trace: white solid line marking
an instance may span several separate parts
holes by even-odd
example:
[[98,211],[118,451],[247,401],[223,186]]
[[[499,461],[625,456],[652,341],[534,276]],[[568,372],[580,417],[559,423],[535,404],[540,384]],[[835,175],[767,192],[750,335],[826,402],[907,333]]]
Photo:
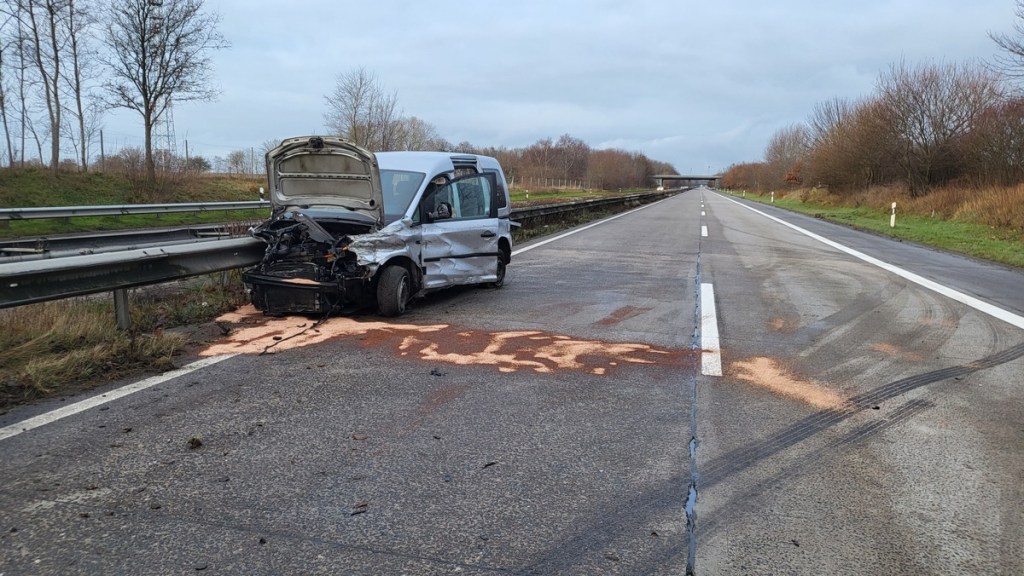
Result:
[[701,228],[701,234],[703,237],[707,237],[708,235],[708,229],[706,225],[702,225]]
[[709,283],[702,283],[700,288],[701,332],[701,367],[703,375],[712,376],[722,376],[722,367],[719,335],[717,317],[715,307],[713,285]]
[[203,368],[207,367],[232,357],[238,354],[226,354],[228,355],[215,356],[199,360],[177,369],[130,384],[122,387],[28,419],[23,421],[0,428],[0,441],[17,435],[27,431],[106,403]]
[[1024,329],[1024,317],[983,301],[888,263],[833,241],[727,197],[722,197],[745,208],[768,218],[840,251],[904,278],[911,282],[966,305],[978,311],[1008,323],[1018,328]]
[[510,255],[514,256],[572,235],[597,226],[618,218],[625,216],[658,204],[666,200],[655,202],[627,211],[570,231],[562,234],[513,251]]

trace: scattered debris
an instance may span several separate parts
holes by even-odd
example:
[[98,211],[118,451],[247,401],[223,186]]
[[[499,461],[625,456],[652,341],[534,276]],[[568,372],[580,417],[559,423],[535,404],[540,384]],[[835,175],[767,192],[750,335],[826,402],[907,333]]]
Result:
[[368,501],[363,500],[358,502],[353,506],[353,510],[350,515],[353,516],[357,515],[362,514],[368,511]]
[[792,544],[796,547],[800,547],[800,544],[798,540],[796,539],[791,539]]
[[604,554],[604,557],[609,560],[614,562],[618,562],[620,561],[620,557],[614,552],[608,552]]
[[351,437],[353,440],[360,441],[366,440],[368,439],[368,435],[359,433],[353,433]]
[[442,371],[437,368],[432,368],[430,371],[430,375],[440,377],[442,377],[446,375],[446,374],[447,373]]
[[500,462],[495,461],[491,461],[484,464],[483,467],[485,469],[489,467],[493,466],[499,463]]
[[258,542],[259,542],[260,545],[265,545],[267,542],[265,538],[261,537]]
[[190,449],[196,449],[200,448],[203,444],[202,440],[200,436],[193,436],[188,439],[187,444]]

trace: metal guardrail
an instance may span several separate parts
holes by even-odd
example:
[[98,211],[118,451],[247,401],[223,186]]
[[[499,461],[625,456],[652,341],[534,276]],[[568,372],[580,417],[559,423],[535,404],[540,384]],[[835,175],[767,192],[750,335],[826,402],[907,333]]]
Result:
[[141,204],[119,205],[16,208],[0,209],[0,220],[13,220],[75,217],[170,213],[215,211],[270,208],[271,204],[266,200],[258,201],[210,202],[159,204]]
[[667,197],[679,192],[679,190],[627,195],[572,202],[513,209],[511,216],[514,220],[525,221],[579,211],[587,211],[599,208],[609,207],[656,201]]
[[242,236],[247,228],[262,222],[262,218],[254,221],[225,224],[204,224],[173,227],[125,230],[37,237],[0,239],[0,264],[9,262],[36,259],[44,259],[146,248],[162,245],[179,244],[229,238]]
[[237,238],[193,243],[51,259],[36,260],[0,265],[0,307],[8,307],[156,283],[257,264],[263,255],[267,244],[255,238]]
[[[130,323],[127,314],[127,288],[171,281],[204,274],[255,265],[262,259],[267,245],[255,238],[222,239],[103,253],[0,264],[0,309],[46,301],[110,291],[114,292],[115,306],[119,327],[127,329]],[[511,218],[523,222],[569,212],[655,201],[669,196],[679,191],[665,191],[535,207],[512,209]]]

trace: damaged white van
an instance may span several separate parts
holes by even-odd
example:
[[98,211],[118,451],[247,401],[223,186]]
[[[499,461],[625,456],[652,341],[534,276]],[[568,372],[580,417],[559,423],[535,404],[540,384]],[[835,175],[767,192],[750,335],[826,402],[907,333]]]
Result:
[[272,216],[249,233],[268,244],[262,262],[242,274],[253,304],[267,315],[304,314],[317,315],[375,305],[384,317],[403,314],[410,299],[430,291],[460,285],[502,286],[512,250],[510,201],[503,171],[495,158],[480,155],[436,152],[371,152],[341,138],[312,136],[286,139],[266,155]]

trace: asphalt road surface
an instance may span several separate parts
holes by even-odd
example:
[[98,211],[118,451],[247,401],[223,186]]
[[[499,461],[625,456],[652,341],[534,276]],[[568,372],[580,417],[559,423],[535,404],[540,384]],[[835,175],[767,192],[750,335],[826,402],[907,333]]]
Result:
[[518,247],[504,289],[461,289],[430,295],[401,318],[264,318],[247,309],[222,320],[232,331],[182,371],[125,388],[115,383],[96,394],[13,410],[0,418],[0,574],[783,574],[1024,574],[1024,277],[1020,272],[868,235],[698,189],[562,236]]

